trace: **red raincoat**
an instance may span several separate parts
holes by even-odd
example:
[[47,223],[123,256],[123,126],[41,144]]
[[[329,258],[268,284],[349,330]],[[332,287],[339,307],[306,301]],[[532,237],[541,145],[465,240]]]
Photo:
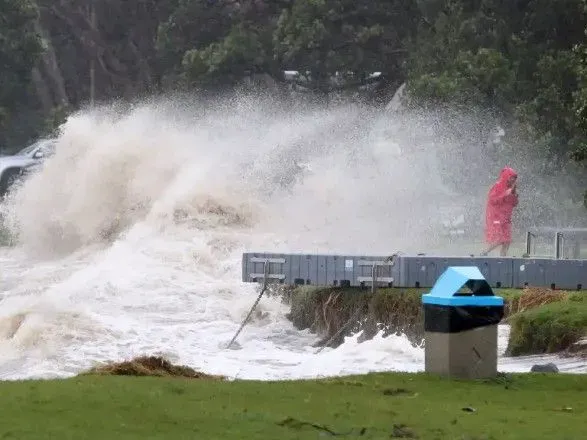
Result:
[[513,210],[518,204],[518,196],[515,191],[508,195],[506,193],[508,187],[507,182],[510,177],[517,177],[517,172],[513,169],[509,167],[504,167],[497,181],[491,188],[488,195],[486,210],[486,218],[485,239],[490,245],[499,244],[510,244],[512,239],[511,228],[511,223]]

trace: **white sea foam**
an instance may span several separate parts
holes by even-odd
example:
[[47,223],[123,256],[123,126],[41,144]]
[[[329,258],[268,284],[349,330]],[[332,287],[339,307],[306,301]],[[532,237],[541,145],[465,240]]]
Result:
[[[262,311],[239,335],[240,350],[224,350],[257,295],[255,285],[241,283],[241,254],[245,251],[317,252],[369,254],[428,250],[442,242],[435,213],[452,200],[440,183],[432,155],[411,142],[418,126],[406,126],[406,120],[389,122],[387,129],[411,129],[410,133],[395,131],[403,152],[399,155],[378,149],[358,128],[367,118],[360,108],[332,108],[326,111],[288,113],[266,101],[245,99],[213,108],[195,111],[167,103],[142,105],[121,114],[107,108],[76,114],[63,126],[55,155],[2,205],[4,223],[18,239],[17,247],[0,249],[0,378],[62,377],[75,374],[98,362],[156,353],[201,370],[240,378],[283,379],[388,370],[414,371],[423,370],[423,350],[412,347],[404,337],[381,337],[359,344],[353,335],[342,346],[315,354],[316,335],[296,330],[285,316],[289,309],[274,298],[263,298],[259,306]],[[526,371],[538,358],[502,359],[499,364],[508,371]],[[293,160],[308,162],[312,172],[295,181]],[[569,360],[565,364],[570,371],[585,371],[585,364]],[[479,193],[485,191],[487,182],[480,181]]]

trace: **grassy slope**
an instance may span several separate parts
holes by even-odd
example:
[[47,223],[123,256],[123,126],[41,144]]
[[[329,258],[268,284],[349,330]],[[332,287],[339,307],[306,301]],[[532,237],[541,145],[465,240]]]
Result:
[[[281,439],[322,438],[325,433],[321,428],[302,424],[307,422],[325,426],[336,433],[352,433],[344,438],[409,438],[432,439],[582,439],[587,413],[587,375],[516,375],[509,379],[469,383],[436,378],[423,374],[373,374],[319,381],[265,382],[244,381],[230,382],[153,378],[88,376],[59,381],[0,382],[1,438],[36,439],[82,438],[87,439]],[[462,411],[464,407],[473,407],[475,412]]]
[[[369,307],[369,313],[374,314],[374,320],[390,327],[398,327],[413,333],[415,338],[419,339],[423,330],[419,324],[423,318],[421,294],[427,293],[430,289],[402,288],[379,288],[373,298],[369,288],[361,289],[356,287],[346,288],[302,286],[294,289],[289,297],[291,308],[290,318],[296,327],[300,329],[313,328],[319,330],[327,327],[331,329],[343,324],[353,317],[355,312],[359,308],[364,308],[363,316],[366,316],[367,307],[370,302],[373,307]],[[523,294],[523,289],[495,289],[494,293],[504,298],[506,303],[505,312],[506,318],[511,313],[519,310],[519,301]],[[540,303],[541,294],[534,298],[534,303]],[[526,303],[529,296],[524,294]],[[324,320],[329,320],[328,326]],[[405,328],[406,324],[411,330]]]
[[[363,294],[370,294],[371,291],[369,287],[363,289],[356,287],[350,287],[346,288],[338,287],[301,286],[296,289],[296,294],[301,298],[305,296],[312,299],[317,294],[334,292],[334,291],[351,296]],[[429,292],[431,288],[378,288],[375,294],[392,297],[396,295],[405,295],[406,299],[413,302],[420,307],[421,303],[421,296]],[[503,297],[506,302],[520,297],[523,291],[522,289],[493,289],[494,295]]]
[[511,330],[507,353],[512,356],[536,353],[548,353],[557,352],[565,349],[578,340],[587,335],[587,293],[569,295],[568,300],[549,304],[514,315],[510,318]]
[[[564,350],[587,334],[587,291],[576,292],[554,291],[547,289],[539,289],[526,293],[521,289],[495,289],[493,293],[504,298],[506,305],[503,323],[512,324],[508,353],[513,356],[529,354],[550,353]],[[296,289],[291,298],[292,311],[291,319],[298,328],[311,328],[316,322],[318,331],[328,327],[332,333],[354,316],[354,312],[362,303],[364,308],[371,296],[370,289],[349,288],[313,287],[306,286]],[[373,302],[375,320],[391,327],[398,326],[403,329],[411,340],[421,340],[423,329],[420,324],[422,319],[421,295],[430,289],[383,288],[378,290]],[[328,300],[330,313],[324,314],[324,305],[332,293],[339,295],[335,301]],[[331,325],[327,326],[323,318],[327,315]],[[545,304],[549,301],[558,301],[551,304]]]

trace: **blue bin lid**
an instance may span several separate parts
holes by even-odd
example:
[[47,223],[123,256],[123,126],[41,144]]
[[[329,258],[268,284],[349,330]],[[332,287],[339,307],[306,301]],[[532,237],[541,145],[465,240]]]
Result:
[[[504,302],[502,297],[495,296],[491,288],[480,271],[477,266],[469,266],[457,267],[449,267],[438,279],[432,289],[428,294],[422,295],[422,303],[427,304],[454,306],[502,306]],[[464,286],[471,288],[471,293],[467,293],[463,294],[458,292]]]

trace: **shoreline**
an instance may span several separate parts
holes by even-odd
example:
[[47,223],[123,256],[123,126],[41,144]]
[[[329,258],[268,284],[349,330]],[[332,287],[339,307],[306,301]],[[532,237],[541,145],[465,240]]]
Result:
[[[240,371],[236,374],[221,373],[221,369],[210,369],[180,360],[174,360],[174,364],[186,365],[204,374],[225,376],[228,381],[285,382],[330,379],[346,376],[362,376],[374,373],[381,374],[391,373],[396,374],[424,374],[424,348],[416,348],[420,359],[413,359],[408,368],[403,370],[399,368],[386,368],[383,360],[381,366],[373,368],[349,367],[341,372],[322,374],[286,374],[280,377],[276,375],[268,377],[261,377],[249,374],[244,374]],[[553,363],[558,367],[560,374],[587,375],[587,359],[562,353],[542,354],[522,356],[505,356],[510,329],[508,324],[500,324],[498,332],[498,372],[505,374],[528,374],[533,364],[542,364]],[[380,335],[371,340],[358,343],[351,340],[348,347],[326,348],[318,354],[314,354],[317,349],[309,346],[301,356],[315,357],[318,362],[322,358],[326,362],[337,359],[337,350],[372,350],[374,346],[381,350],[381,346],[388,345],[387,358],[393,358],[393,338],[383,337],[378,341]],[[111,359],[77,368],[75,372],[28,375],[23,377],[1,378],[0,383],[5,383],[31,381],[58,381],[72,379],[95,367],[107,363],[128,361],[126,357]],[[359,335],[353,335],[351,339],[358,339]],[[343,353],[340,359],[344,359]]]

